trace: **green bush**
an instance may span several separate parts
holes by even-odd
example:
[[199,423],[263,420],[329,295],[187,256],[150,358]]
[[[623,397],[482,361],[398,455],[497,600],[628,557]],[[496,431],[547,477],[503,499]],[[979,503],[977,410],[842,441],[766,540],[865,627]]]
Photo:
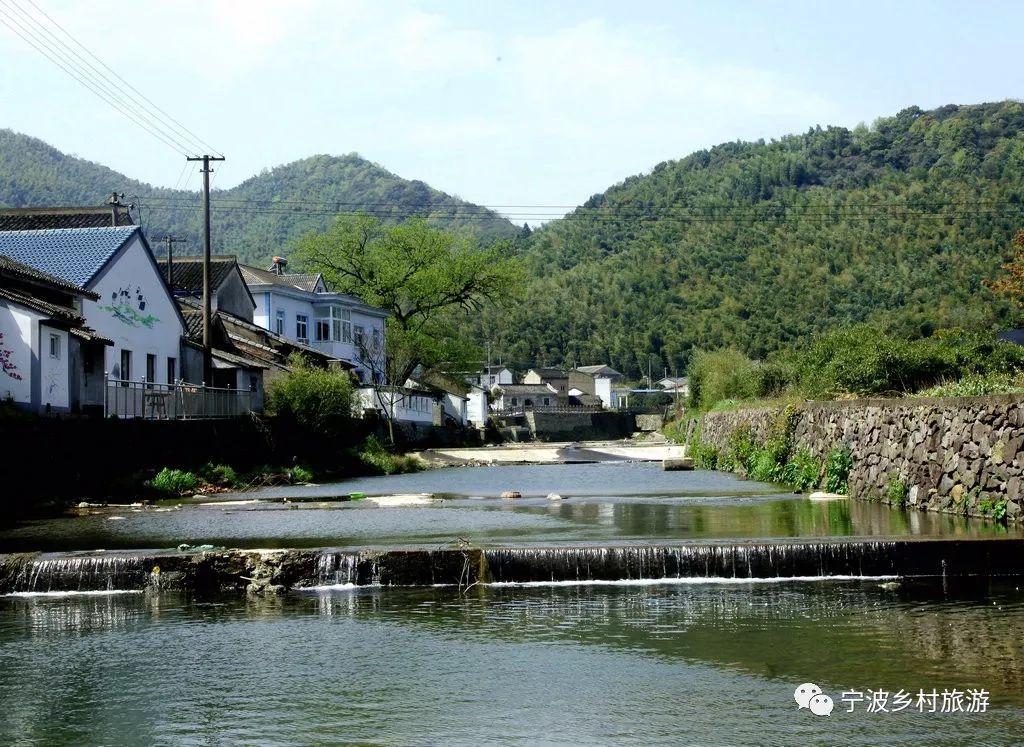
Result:
[[968,374],[958,380],[944,382],[930,388],[918,392],[918,396],[925,397],[961,397],[1024,393],[1024,378],[1020,374],[1000,373]]
[[747,464],[747,470],[751,479],[763,482],[779,483],[783,480],[783,466],[778,460],[775,453],[770,448],[756,450],[749,458]]
[[164,468],[149,482],[152,488],[162,493],[175,496],[195,491],[199,486],[199,478],[191,472],[176,469]]
[[905,508],[909,491],[907,486],[900,476],[896,474],[890,475],[886,492],[886,498],[891,506],[899,508]]
[[[794,355],[794,383],[799,393],[812,398],[827,398],[849,393],[858,395],[907,394],[935,386],[940,382],[967,378],[968,382],[994,377],[993,381],[1024,369],[1024,347],[993,340],[990,335],[973,335],[959,331],[913,340],[892,336],[870,325],[857,325],[827,332],[816,338],[807,349]],[[989,393],[984,385],[976,386],[977,393]]]
[[296,464],[289,472],[291,481],[295,483],[308,483],[313,481],[314,475],[312,471]]
[[421,463],[413,457],[392,454],[374,436],[370,436],[359,456],[364,463],[385,475],[398,474],[418,471],[421,467]]
[[834,448],[827,455],[825,463],[825,472],[826,490],[833,493],[844,494],[848,493],[848,480],[850,471],[852,467],[852,458],[848,447],[842,445]]
[[1005,523],[1007,516],[1007,498],[1002,498],[997,500],[987,499],[978,501],[978,507],[982,514],[991,518],[1000,523]]
[[689,455],[692,457],[695,467],[701,469],[716,469],[718,460],[718,451],[714,446],[697,441],[691,444],[689,450]]
[[233,487],[239,484],[239,478],[235,470],[228,465],[208,463],[200,470],[200,475],[206,482],[223,487]]
[[353,381],[346,371],[321,369],[311,366],[300,354],[294,354],[288,359],[292,370],[272,381],[267,389],[266,414],[290,420],[317,434],[326,435],[336,435],[350,427],[354,395]]
[[801,492],[808,492],[817,488],[820,483],[822,467],[821,463],[811,455],[809,451],[801,449],[787,462],[783,470],[783,481]]
[[717,402],[727,399],[750,399],[759,395],[758,364],[740,351],[732,348],[713,351],[695,351],[688,369],[690,392],[690,405],[702,409],[707,409]]

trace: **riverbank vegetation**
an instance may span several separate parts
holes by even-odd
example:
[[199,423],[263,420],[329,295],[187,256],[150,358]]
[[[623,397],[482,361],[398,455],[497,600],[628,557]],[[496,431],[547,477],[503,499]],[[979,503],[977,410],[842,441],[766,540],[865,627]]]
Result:
[[696,352],[689,371],[690,406],[699,410],[719,409],[759,400],[828,399],[881,396],[964,396],[1024,392],[1024,347],[996,340],[991,335],[944,329],[927,338],[910,339],[887,333],[873,325],[857,325],[822,333],[805,346],[787,348],[763,360],[753,360],[737,349]]

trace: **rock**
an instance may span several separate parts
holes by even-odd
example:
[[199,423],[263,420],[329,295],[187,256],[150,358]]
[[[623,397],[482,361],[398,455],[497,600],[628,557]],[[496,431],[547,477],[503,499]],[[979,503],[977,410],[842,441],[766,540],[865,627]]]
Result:
[[561,500],[565,499],[559,494],[555,493],[552,493],[548,494],[547,499],[553,501]]
[[663,471],[688,471],[694,469],[693,459],[689,458],[668,458],[663,460]]
[[888,582],[884,582],[878,585],[880,589],[888,591],[895,591],[901,587],[901,582],[897,581],[890,581]]
[[814,501],[828,501],[848,499],[848,496],[840,494],[821,491],[811,493],[808,497],[808,499]]
[[522,494],[517,491],[505,491],[500,494],[501,499],[517,499],[522,498]]

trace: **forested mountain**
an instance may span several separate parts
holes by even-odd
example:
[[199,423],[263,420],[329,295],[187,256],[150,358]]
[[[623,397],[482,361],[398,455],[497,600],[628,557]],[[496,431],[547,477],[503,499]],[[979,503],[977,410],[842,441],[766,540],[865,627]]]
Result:
[[817,330],[867,320],[899,334],[924,337],[943,327],[987,329],[1013,321],[1011,309],[981,286],[1011,254],[1010,237],[1024,226],[1024,105],[1010,101],[976,106],[948,106],[932,111],[910,108],[867,127],[814,129],[773,142],[728,143],[665,163],[591,198],[567,217],[533,233],[525,255],[531,279],[524,299],[511,308],[484,314],[478,333],[507,364],[607,363],[636,377],[645,372],[684,371],[692,350],[734,346],[757,358],[805,340]]
[[[214,191],[212,200],[214,252],[237,254],[242,260],[262,264],[307,230],[324,230],[339,212],[365,211],[383,218],[401,220],[411,215],[422,216],[441,227],[469,231],[485,242],[517,235],[519,230],[498,214],[433,189],[420,181],[407,181],[352,153],[341,157],[318,155],[262,172],[233,188]],[[0,207],[84,206],[102,204],[113,191],[122,192],[139,207],[132,212],[151,238],[171,233],[189,239],[187,251],[200,251],[201,201],[198,192],[155,188],[94,163],[63,154],[40,140],[7,130],[0,130]],[[196,172],[199,164],[190,164],[189,168]],[[199,184],[195,175],[192,186]]]

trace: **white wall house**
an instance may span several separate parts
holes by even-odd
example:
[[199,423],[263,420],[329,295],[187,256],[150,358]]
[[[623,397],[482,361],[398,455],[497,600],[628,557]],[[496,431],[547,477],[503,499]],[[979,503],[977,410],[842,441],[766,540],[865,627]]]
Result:
[[97,299],[85,298],[80,307],[86,323],[99,336],[113,342],[105,350],[103,368],[112,378],[168,384],[179,378],[182,337],[185,331],[184,321],[162,277],[149,247],[140,229],[136,225],[53,230],[0,232],[0,254],[96,294]]
[[321,274],[284,273],[279,264],[273,271],[241,265],[242,274],[256,304],[252,322],[266,329],[315,348],[335,358],[354,364],[356,373],[364,383],[371,383],[383,373],[382,368],[387,312],[364,303],[355,296],[331,292]]
[[398,389],[377,388],[370,386],[363,386],[358,389],[359,400],[364,412],[377,411],[384,417],[391,417],[394,421],[430,425],[435,422],[435,405],[437,398],[429,393],[404,388]]
[[487,390],[479,386],[473,385],[470,389],[467,400],[467,413],[466,420],[479,430],[485,427],[489,414]]

